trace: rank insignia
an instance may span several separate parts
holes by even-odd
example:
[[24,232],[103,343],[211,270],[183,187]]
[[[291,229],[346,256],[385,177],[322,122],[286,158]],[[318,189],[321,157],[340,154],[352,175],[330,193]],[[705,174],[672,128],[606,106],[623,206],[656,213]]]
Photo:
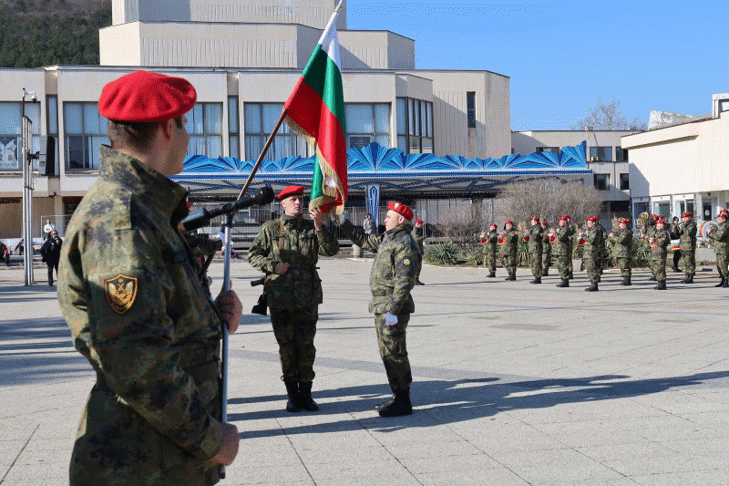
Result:
[[132,306],[136,298],[138,289],[138,282],[137,278],[127,276],[120,274],[115,277],[104,281],[104,289],[107,300],[113,311],[121,315],[128,311]]
[[409,258],[405,258],[403,261],[403,263],[405,266],[409,266],[411,263],[411,262]]

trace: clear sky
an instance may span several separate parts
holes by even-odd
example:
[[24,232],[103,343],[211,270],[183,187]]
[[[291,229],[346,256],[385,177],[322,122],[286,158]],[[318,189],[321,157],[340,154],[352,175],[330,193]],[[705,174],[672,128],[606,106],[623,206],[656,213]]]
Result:
[[469,0],[450,3],[442,0],[384,1],[348,0],[347,5],[348,29],[389,30],[414,39],[416,43],[416,67],[424,69],[472,69],[492,71],[510,77],[511,130],[546,129],[566,129],[595,105],[598,95],[603,101],[620,100],[622,113],[629,122],[636,116],[647,123],[651,109],[696,116],[711,113],[711,94],[729,92],[729,1],[609,1],[558,1],[536,4],[488,3]]

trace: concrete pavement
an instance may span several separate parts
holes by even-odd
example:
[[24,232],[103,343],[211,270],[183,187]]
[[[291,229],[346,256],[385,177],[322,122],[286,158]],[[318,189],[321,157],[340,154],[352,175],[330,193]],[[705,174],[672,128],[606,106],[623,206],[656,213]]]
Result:
[[[390,394],[378,354],[372,320],[367,311],[370,260],[325,259],[320,264],[326,302],[320,307],[314,397],[322,407],[319,413],[287,414],[276,346],[267,317],[247,314],[238,333],[231,337],[229,416],[241,432],[241,452],[222,485],[608,485],[729,485],[729,386],[728,331],[729,291],[712,286],[719,281],[716,271],[698,273],[695,285],[678,284],[681,274],[669,273],[668,291],[655,291],[645,272],[635,272],[633,288],[621,287],[617,271],[607,271],[597,293],[585,293],[585,273],[578,273],[568,289],[555,288],[558,277],[543,278],[543,285],[530,285],[528,270],[520,269],[516,283],[488,277],[484,269],[424,267],[421,278],[427,285],[414,288],[416,309],[409,326],[408,345],[413,372],[413,416],[383,420],[371,408]],[[94,380],[91,368],[73,348],[55,298],[55,289],[41,284],[24,288],[22,269],[0,270],[0,485],[66,485],[66,472],[79,415]],[[248,283],[260,275],[243,260],[232,264],[233,287],[243,296],[246,313],[256,301],[261,287],[251,288]],[[210,272],[218,283],[223,267],[215,263]],[[42,282],[46,272],[35,275]]]

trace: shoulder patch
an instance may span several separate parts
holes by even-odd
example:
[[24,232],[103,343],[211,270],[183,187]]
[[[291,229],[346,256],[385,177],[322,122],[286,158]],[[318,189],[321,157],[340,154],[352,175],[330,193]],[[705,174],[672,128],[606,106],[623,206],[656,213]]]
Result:
[[120,274],[115,277],[104,281],[104,291],[108,302],[113,311],[120,315],[126,313],[132,306],[136,298],[138,290],[138,278],[130,277]]

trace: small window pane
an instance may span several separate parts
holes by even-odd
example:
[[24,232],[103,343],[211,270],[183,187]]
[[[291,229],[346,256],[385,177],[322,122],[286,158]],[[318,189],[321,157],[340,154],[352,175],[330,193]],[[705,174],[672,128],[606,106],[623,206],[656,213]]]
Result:
[[270,134],[273,130],[281,114],[283,106],[282,104],[264,104],[262,108],[263,108],[263,133]]
[[99,128],[99,117],[98,110],[95,104],[87,103],[83,103],[84,128],[86,133],[92,134],[96,134],[100,133]]
[[431,137],[432,139],[433,135],[433,105],[430,101],[426,104],[427,114],[426,118],[428,122],[428,124],[426,136]]
[[218,103],[208,103],[204,104],[205,114],[205,134],[218,134],[222,133],[222,105]]
[[245,136],[245,143],[246,144],[245,151],[245,159],[248,160],[253,161],[257,159],[260,153],[264,143],[262,137],[258,136]]
[[390,104],[375,104],[375,131],[379,133],[390,133]]
[[211,158],[217,158],[222,156],[222,137],[215,136],[211,137],[207,137],[207,145],[205,154]]
[[20,121],[21,115],[21,108],[20,103],[0,103],[0,134],[13,134],[20,135],[21,133]]
[[230,148],[230,156],[234,158],[240,158],[239,143],[239,136],[235,135],[231,135],[229,138]]
[[70,169],[82,169],[84,157],[83,156],[84,149],[83,144],[83,137],[79,136],[71,136],[67,138],[67,164]]
[[49,135],[58,135],[58,102],[56,96],[50,96],[48,99],[48,111]]
[[67,134],[83,134],[83,124],[82,107],[80,103],[65,103],[65,122],[64,129]]
[[409,98],[408,103],[408,134],[415,134],[415,106],[415,100]]
[[403,135],[407,133],[407,103],[405,98],[397,98],[397,102],[396,106],[397,112],[397,132],[399,135]]
[[372,105],[348,104],[345,107],[348,130],[351,133],[370,133],[374,132],[374,127],[373,110]]
[[229,129],[229,133],[239,133],[238,112],[238,97],[228,97],[228,107]]
[[259,104],[245,103],[245,129],[246,133],[261,133],[261,105]]
[[420,153],[421,150],[420,145],[420,138],[418,137],[413,136],[409,137],[409,153]]
[[422,141],[422,153],[433,153],[433,143],[432,139],[428,138],[423,138]]
[[382,146],[386,148],[390,148],[390,136],[386,135],[378,135],[375,139],[376,142]]
[[31,120],[32,125],[31,129],[32,133],[37,135],[40,134],[40,103],[25,103],[25,116]]
[[414,129],[413,134],[418,135],[422,135],[420,121],[421,117],[420,112],[420,102],[416,100],[416,101],[413,106],[414,106]]
[[405,136],[398,136],[397,139],[397,148],[404,151],[405,152],[407,152],[408,147],[407,146],[407,137]]

